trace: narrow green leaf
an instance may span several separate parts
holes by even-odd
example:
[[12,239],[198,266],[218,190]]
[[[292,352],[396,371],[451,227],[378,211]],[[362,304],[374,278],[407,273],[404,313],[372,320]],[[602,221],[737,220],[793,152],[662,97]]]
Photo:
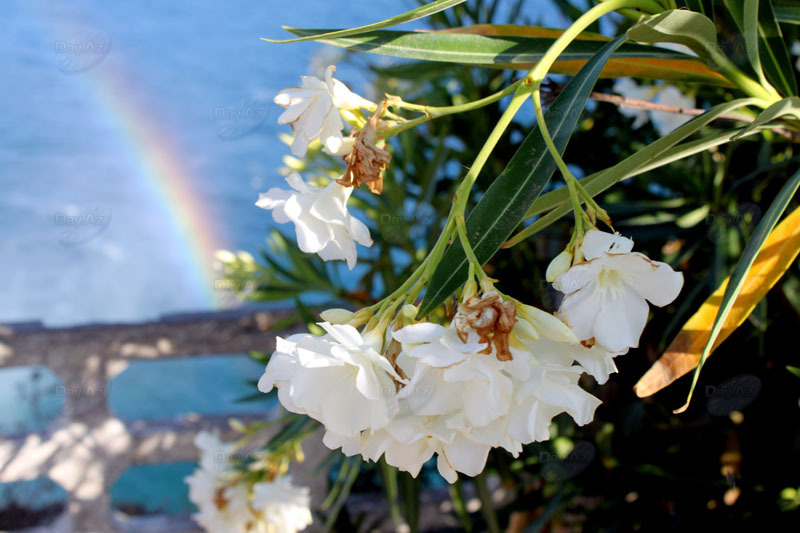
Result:
[[[437,0],[404,13],[379,22],[355,28],[339,30],[329,32],[324,36],[329,38],[350,36],[364,33],[420,19],[434,14],[464,2],[466,0]],[[305,36],[297,38],[282,40],[261,39],[273,43],[290,43],[311,40],[318,37]],[[295,33],[295,28],[288,27],[284,26],[283,28],[291,33]]]
[[800,7],[786,6],[775,6],[774,9],[776,17],[778,21],[792,24],[796,24],[800,25]]
[[[478,259],[484,264],[492,257],[520,222],[529,208],[538,197],[555,170],[556,164],[550,155],[537,124],[530,132],[504,170],[495,180],[469,215],[466,224],[468,237]],[[605,62],[622,44],[626,37],[622,35],[604,46],[565,87],[545,113],[545,120],[556,147],[562,152],[565,148]],[[468,276],[468,263],[460,243],[457,239],[447,250],[433,275],[420,308],[419,315],[425,316],[457,290]]]
[[[597,196],[618,182],[635,176],[708,149],[731,141],[734,137],[738,138],[741,128],[675,146],[681,140],[689,136],[703,127],[720,115],[752,103],[755,99],[740,99],[734,101],[718,105],[667,135],[612,167],[583,178],[580,182],[591,196]],[[549,210],[549,212],[518,233],[503,245],[504,249],[513,246],[539,232],[570,212],[572,208],[565,188],[561,188],[541,196],[531,207],[524,217],[527,219]],[[759,131],[753,129],[748,135]]]
[[743,25],[746,53],[751,66],[761,82],[763,84],[766,79],[763,71],[759,54],[759,26],[758,22],[759,0],[744,0],[743,9]]
[[[624,160],[609,168],[582,179],[581,182],[585,188],[592,187],[592,191],[599,193],[625,177],[631,176],[633,172],[654,161],[672,147],[697,132],[722,115],[752,104],[757,100],[748,98],[730,101],[713,107],[703,114],[698,116]],[[538,199],[526,214],[527,218],[548,210],[557,205],[566,201],[568,197],[566,189],[559,189],[549,192]]]
[[[399,58],[526,70],[539,61],[558,36],[503,35],[453,32],[408,32],[385,30],[341,38],[330,38],[318,37],[331,30],[309,29],[293,29],[292,33],[312,37],[319,42],[352,50],[362,51]],[[719,85],[727,82],[698,58],[664,48],[627,43],[619,49],[610,62],[615,67],[611,77],[626,75],[654,79],[679,79],[683,81],[700,81]],[[553,67],[552,72],[573,75],[587,61],[597,53],[608,41],[593,39],[577,39],[571,43]]]
[[685,0],[686,7],[692,11],[700,13],[704,15],[709,15],[713,14],[713,7],[711,4],[710,0]]
[[759,26],[762,42],[760,49],[763,63],[767,74],[778,90],[786,96],[798,95],[794,66],[781,30],[776,18],[776,14],[772,4],[771,0],[760,0],[758,15]]
[[800,97],[789,97],[781,100],[773,104],[759,114],[757,118],[736,136],[738,137],[744,135],[756,128],[760,127],[769,122],[786,115],[792,115],[800,119]]
[[331,508],[324,525],[323,532],[328,533],[333,529],[337,518],[360,472],[362,460],[357,457],[351,460],[348,474],[343,483],[341,489],[338,493],[336,499]]
[[[745,36],[745,46],[747,55],[754,72],[759,73],[758,64],[753,62],[753,54],[758,51],[761,65],[765,74],[781,93],[787,96],[798,94],[794,73],[794,67],[785,44],[781,30],[776,20],[771,1],[767,0],[760,0],[756,6],[741,0],[727,0],[725,3],[735,23]],[[757,45],[753,47],[753,31],[758,33]],[[752,9],[757,6],[757,13]]]
[[700,361],[695,370],[686,404],[674,412],[679,413],[685,411],[688,407],[697,384],[700,372],[711,351],[724,323],[730,312],[741,290],[747,275],[765,241],[783,213],[800,185],[800,171],[797,171],[783,187],[755,229],[733,272],[728,283],[708,340],[704,348]]

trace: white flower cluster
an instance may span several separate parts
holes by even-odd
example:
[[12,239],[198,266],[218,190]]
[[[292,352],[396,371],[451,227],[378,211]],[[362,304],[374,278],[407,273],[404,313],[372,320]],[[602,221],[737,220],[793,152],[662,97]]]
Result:
[[[260,194],[256,206],[273,211],[273,218],[278,223],[292,222],[295,226],[298,245],[303,252],[317,254],[324,260],[345,260],[350,270],[355,266],[357,257],[356,243],[369,247],[372,243],[368,228],[349,214],[346,203],[354,189],[334,181],[324,188],[316,187],[305,182],[299,174],[293,172],[286,180],[292,190],[274,188]],[[353,149],[355,138],[342,136],[343,127],[342,113],[374,108],[375,104],[353,93],[341,82],[333,78],[335,67],[331,65],[327,68],[324,81],[312,76],[303,76],[301,87],[288,88],[279,92],[273,101],[287,109],[278,119],[278,124],[290,124],[295,134],[291,147],[292,154],[302,158],[306,153],[309,144],[318,139],[327,154],[342,156],[349,154]]]
[[201,452],[199,468],[185,480],[189,487],[189,498],[198,508],[198,513],[193,515],[194,520],[207,531],[214,533],[294,533],[307,527],[312,521],[309,488],[292,486],[290,476],[277,476],[270,481],[255,483],[251,486],[235,472],[229,459],[236,453],[232,443],[222,443],[216,435],[202,431],[195,437],[195,444]]
[[376,461],[383,455],[388,464],[417,476],[423,464],[436,455],[439,473],[452,484],[460,472],[473,477],[483,471],[490,449],[500,446],[517,457],[525,444],[549,439],[552,418],[566,411],[580,426],[590,422],[600,401],[577,385],[581,375],[588,372],[601,384],[616,370],[613,357],[637,345],[648,311],[645,299],[662,306],[678,296],[683,277],[662,263],[652,262],[641,254],[631,253],[632,240],[594,230],[585,236],[583,251],[587,261],[571,267],[557,278],[555,286],[567,293],[558,317],[532,307],[502,300],[493,290],[465,301],[449,327],[428,323],[411,324],[383,336],[377,329],[362,333],[348,324],[319,323],[326,333],[322,338],[303,333],[277,340],[277,348],[258,384],[263,393],[277,387],[279,400],[287,410],[312,417],[325,425],[324,442],[328,447]]

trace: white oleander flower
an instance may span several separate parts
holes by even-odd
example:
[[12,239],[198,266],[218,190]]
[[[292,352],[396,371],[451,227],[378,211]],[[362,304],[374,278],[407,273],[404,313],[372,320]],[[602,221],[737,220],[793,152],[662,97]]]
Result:
[[423,323],[407,326],[393,333],[394,339],[401,343],[402,349],[396,360],[398,368],[411,377],[398,394],[399,415],[379,431],[364,431],[359,436],[350,438],[330,432],[325,435],[325,444],[332,448],[341,447],[346,455],[362,454],[365,458],[376,461],[383,455],[387,463],[416,476],[424,463],[436,454],[439,473],[449,482],[455,482],[458,473],[474,476],[484,469],[488,453],[492,447],[502,447],[517,456],[525,443],[549,438],[549,427],[553,417],[563,412],[569,413],[580,425],[590,422],[599,401],[576,385],[583,370],[581,366],[572,366],[573,357],[544,349],[546,341],[539,341],[535,357],[520,339],[538,338],[537,327],[543,330],[555,329],[549,336],[564,336],[577,344],[577,339],[561,321],[551,315],[529,308],[516,324],[526,324],[513,330],[510,338],[512,359],[499,360],[497,346],[486,352],[490,344],[479,342],[476,331],[469,331],[465,342],[453,324],[447,328],[433,324]]
[[[640,86],[632,78],[623,78],[617,80],[611,89],[625,98],[644,101],[651,101],[655,96],[658,90],[657,86]],[[632,108],[628,107],[620,107],[619,112],[625,116],[634,119],[632,126],[636,130],[645,124],[649,119],[647,111],[643,109]]]
[[189,487],[189,499],[198,507],[198,512],[192,515],[193,519],[208,532],[235,533],[245,533],[248,523],[253,517],[248,505],[246,486],[239,484],[228,485],[220,475],[211,471],[198,469],[191,475],[184,479]]
[[292,154],[298,157],[304,157],[310,142],[318,138],[328,154],[344,156],[352,149],[353,140],[342,136],[344,125],[339,110],[356,110],[360,108],[373,109],[375,104],[353,93],[341,82],[333,78],[334,66],[330,65],[326,70],[324,81],[312,76],[302,76],[302,87],[294,87],[281,90],[273,101],[277,104],[283,106],[285,110],[278,119],[278,124],[290,124],[295,134],[291,147]]
[[621,353],[632,347],[637,347],[649,313],[647,301],[659,307],[669,304],[678,296],[683,284],[683,275],[664,263],[651,260],[641,253],[632,252],[633,241],[617,234],[611,234],[591,229],[584,237],[582,248],[585,261],[572,267],[555,281],[553,287],[566,294],[558,312],[579,339],[589,345],[596,344],[610,353]]
[[253,484],[252,507],[259,512],[262,518],[261,523],[264,527],[258,530],[258,533],[295,533],[304,529],[313,522],[310,507],[310,490],[306,487],[297,487],[292,485],[291,476],[281,476],[272,481]]
[[342,452],[349,456],[360,454],[366,459],[377,461],[382,455],[387,463],[416,477],[424,464],[435,454],[439,473],[450,483],[456,482],[458,471],[472,477],[483,471],[491,446],[474,440],[465,432],[461,430],[465,426],[462,415],[457,414],[450,416],[421,416],[412,412],[407,413],[394,419],[386,427],[374,432],[365,431],[362,435],[351,439],[329,432],[324,436],[324,443],[331,449],[342,448]]
[[365,224],[350,214],[346,205],[353,189],[339,184],[334,181],[324,188],[309,185],[296,173],[292,173],[285,179],[292,190],[273,188],[259,196],[256,206],[272,211],[274,221],[280,223],[293,222],[295,229],[298,246],[304,253],[316,253],[324,260],[346,260],[349,269],[353,269],[357,260],[356,242],[367,247],[372,246],[372,240]]
[[404,381],[385,358],[379,353],[380,341],[373,336],[362,336],[353,326],[322,323],[318,324],[328,333],[320,338],[310,334],[293,335],[285,339],[278,337],[275,351],[258,383],[259,390],[266,393],[277,387],[279,400],[288,411],[307,415],[319,421],[330,431],[348,437],[354,437],[367,428],[379,429],[385,426],[397,412],[396,383]]
[[[600,384],[604,384],[611,373],[618,372],[612,357],[622,353],[609,353],[598,345],[587,347],[581,344],[574,332],[556,316],[531,306],[518,304],[518,320],[511,346],[519,350],[530,352],[542,364],[569,366],[575,361]],[[528,326],[541,335],[530,336]]]
[[189,487],[189,498],[199,509],[192,517],[207,531],[215,533],[296,533],[311,523],[309,488],[292,486],[290,476],[279,476],[268,482],[256,483],[250,491],[246,478],[238,476],[231,461],[231,455],[235,448],[233,444],[221,442],[216,434],[201,431],[195,438],[195,444],[201,452],[198,469],[185,479]]
[[[691,115],[675,113],[654,110],[650,112],[651,120],[656,129],[662,137],[667,135],[693,118]],[[694,98],[683,94],[679,89],[673,86],[664,86],[658,93],[656,99],[656,103],[663,105],[686,109],[690,109],[695,108],[696,102]]]
[[[452,406],[460,408],[469,423],[475,426],[483,426],[506,412],[510,406],[512,391],[512,381],[503,371],[506,365],[493,354],[479,353],[487,349],[487,344],[478,342],[478,335],[471,330],[466,342],[461,341],[453,321],[449,328],[430,323],[413,324],[394,332],[393,337],[402,344],[404,354],[416,361],[409,387],[432,375],[437,385],[434,397],[418,411],[423,414],[447,414],[453,411]],[[432,411],[432,406],[438,406],[438,412]],[[400,360],[401,369],[404,361]]]
[[[616,81],[613,87],[613,91],[629,99],[645,101],[652,101],[658,104],[683,108],[694,108],[696,104],[695,99],[681,93],[676,87],[668,85],[664,86],[640,85],[630,78],[623,78]],[[632,128],[637,129],[644,125],[650,119],[656,129],[662,137],[689,121],[693,116],[675,113],[624,107],[620,107],[619,111],[625,116],[635,118]]]

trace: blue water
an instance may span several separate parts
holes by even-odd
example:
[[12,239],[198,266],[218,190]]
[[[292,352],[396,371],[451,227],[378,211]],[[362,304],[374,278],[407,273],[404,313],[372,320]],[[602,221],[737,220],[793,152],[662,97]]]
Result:
[[[168,206],[162,203],[139,166],[146,154],[130,143],[121,118],[103,105],[108,80],[124,88],[124,98],[166,139],[190,177],[203,213],[220,235],[220,247],[253,251],[263,244],[271,218],[253,205],[258,193],[281,182],[276,171],[287,151],[276,136],[287,129],[274,123],[281,109],[269,101],[279,89],[296,84],[321,46],[312,43],[278,46],[258,40],[263,36],[282,37],[281,24],[318,27],[364,24],[412,2],[354,2],[339,10],[336,3],[239,0],[200,3],[186,0],[127,2],[25,0],[3,3],[4,32],[0,32],[0,70],[3,74],[3,96],[0,101],[0,179],[4,186],[0,201],[0,253],[5,260],[0,263],[0,322],[40,319],[53,326],[98,321],[134,321],[154,318],[166,312],[209,309],[206,287],[199,287],[191,274],[198,266],[187,251],[186,238],[177,231]],[[97,64],[77,74],[69,69],[86,65],[64,64],[64,47],[83,42],[87,33],[110,48]],[[264,119],[244,137],[231,136],[220,110],[235,110],[250,101],[260,102]],[[58,218],[96,213],[98,207],[108,213],[105,225],[89,226],[99,234],[70,236]],[[364,79],[355,70],[339,69],[340,77],[358,91],[365,91]]]
[[[258,193],[283,182],[276,172],[288,150],[276,137],[289,129],[274,122],[282,109],[269,101],[282,88],[297,84],[299,75],[319,72],[330,62],[339,62],[336,49],[311,43],[274,45],[258,38],[288,36],[279,26],[350,27],[373,22],[416,6],[412,0],[329,2],[314,0],[231,0],[212,2],[146,0],[133,2],[18,0],[3,2],[4,31],[0,33],[3,94],[0,103],[0,169],[0,256],[0,322],[42,320],[49,325],[152,319],[165,313],[209,309],[208,287],[199,286],[192,272],[212,257],[192,258],[170,212],[176,207],[162,203],[141,166],[147,155],[130,142],[124,119],[104,105],[110,83],[140,119],[150,122],[189,175],[203,215],[219,235],[219,247],[255,251],[263,244],[272,217],[253,205]],[[371,94],[362,71],[342,65],[336,75],[361,94]],[[526,11],[531,20],[544,16],[555,25],[562,23],[551,6],[532,1]],[[243,108],[258,111],[257,120],[231,125],[230,114]],[[96,216],[95,223],[75,227],[64,223],[72,217]],[[87,42],[95,44],[92,53],[70,55],[68,51]],[[404,28],[423,27],[419,21]]]

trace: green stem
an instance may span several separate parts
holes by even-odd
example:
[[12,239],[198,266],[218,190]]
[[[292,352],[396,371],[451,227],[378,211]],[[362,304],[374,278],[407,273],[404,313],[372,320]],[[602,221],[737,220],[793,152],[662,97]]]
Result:
[[774,103],[780,99],[780,95],[770,86],[766,88],[748,76],[737,67],[719,50],[713,46],[709,46],[708,51],[709,55],[721,70],[723,75],[748,95],[765,100],[769,103]]
[[498,101],[504,97],[513,93],[522,82],[523,80],[518,81],[491,95],[481,99],[463,104],[451,106],[439,107],[429,106],[407,103],[398,98],[393,98],[388,101],[390,106],[423,113],[423,116],[417,118],[387,129],[380,132],[380,136],[385,139],[434,119],[453,114],[475,110]]
[[448,484],[448,487],[453,507],[465,531],[470,532],[472,531],[472,523],[467,510],[462,488],[462,484],[460,479],[457,479],[455,483],[451,484]]
[[466,231],[465,219],[462,213],[455,216],[456,225],[460,241],[463,249],[474,271],[474,275],[481,281],[488,277],[483,270],[481,263],[479,262],[469,241]]
[[473,478],[478,498],[481,503],[481,511],[487,524],[487,528],[490,533],[501,533],[501,529],[498,522],[491,499],[486,480],[485,473],[483,472]]

